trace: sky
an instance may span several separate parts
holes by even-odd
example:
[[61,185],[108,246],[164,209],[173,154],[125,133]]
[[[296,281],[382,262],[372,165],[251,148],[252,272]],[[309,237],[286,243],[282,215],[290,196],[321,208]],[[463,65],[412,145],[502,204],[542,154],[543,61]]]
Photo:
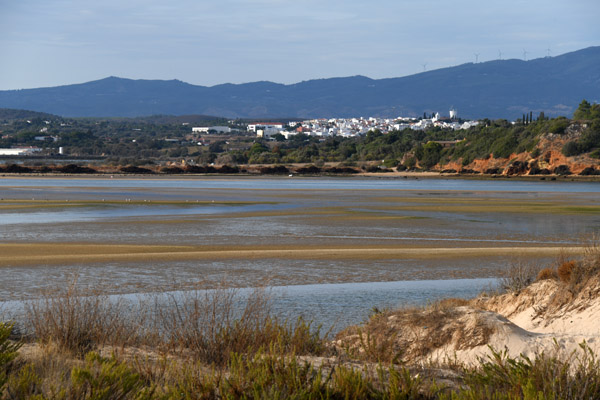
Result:
[[86,82],[112,76],[135,79],[178,79],[192,84],[208,86],[225,83],[241,83],[265,80],[287,84],[313,79],[359,75],[377,79],[406,76],[424,71],[467,63],[511,58],[528,59],[558,55],[600,44],[600,0],[370,0],[169,0],[0,0],[0,90],[45,87]]

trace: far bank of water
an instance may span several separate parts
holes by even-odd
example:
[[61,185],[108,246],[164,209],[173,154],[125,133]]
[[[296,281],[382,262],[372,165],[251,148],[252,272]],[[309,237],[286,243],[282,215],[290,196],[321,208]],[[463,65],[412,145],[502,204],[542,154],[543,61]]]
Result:
[[108,177],[101,177],[94,179],[75,177],[34,177],[0,178],[0,187],[14,186],[23,187],[52,187],[75,188],[91,187],[106,188],[138,188],[213,189],[255,189],[259,190],[282,189],[301,189],[376,190],[380,189],[391,190],[430,190],[453,191],[493,191],[591,193],[600,193],[600,182],[544,181],[445,179],[409,177],[384,178],[380,179],[364,177],[338,177],[307,178],[294,176],[295,177],[232,177],[228,178],[212,177],[189,178],[183,179],[174,177],[164,178],[124,178],[112,179]]

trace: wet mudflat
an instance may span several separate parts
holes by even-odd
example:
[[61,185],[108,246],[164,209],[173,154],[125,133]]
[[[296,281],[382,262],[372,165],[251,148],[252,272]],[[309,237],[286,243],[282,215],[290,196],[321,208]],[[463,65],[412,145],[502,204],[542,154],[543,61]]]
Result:
[[266,179],[84,179],[62,178],[40,179],[0,179],[0,266],[4,275],[0,285],[0,301],[33,296],[41,289],[51,289],[66,282],[73,273],[87,284],[101,283],[115,293],[151,292],[168,286],[177,289],[192,283],[208,288],[223,282],[240,287],[263,285],[293,285],[457,279],[497,277],[507,264],[519,257],[545,262],[569,248],[579,246],[600,229],[600,185],[596,183],[505,182],[441,180],[298,179],[286,177]]

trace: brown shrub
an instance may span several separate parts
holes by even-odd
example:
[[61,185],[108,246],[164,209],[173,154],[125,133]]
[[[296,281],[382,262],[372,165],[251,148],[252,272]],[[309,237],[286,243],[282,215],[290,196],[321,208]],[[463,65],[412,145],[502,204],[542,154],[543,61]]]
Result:
[[46,344],[53,344],[63,350],[67,350],[81,355],[100,346],[110,344],[120,346],[131,344],[136,341],[136,327],[140,323],[129,311],[129,305],[120,300],[113,300],[107,295],[98,290],[84,289],[78,283],[75,277],[64,289],[44,293],[41,298],[29,301],[25,305],[26,317],[26,323],[30,328],[36,339]]
[[434,302],[433,308],[442,309],[447,309],[457,307],[466,306],[470,304],[470,301],[466,299],[460,298],[447,298],[439,300],[435,304]]
[[575,261],[566,261],[562,263],[561,263],[557,270],[557,275],[561,282],[565,283],[569,283],[571,280],[571,276],[573,272],[573,271],[576,267],[576,265]]
[[557,272],[552,268],[544,268],[539,272],[537,276],[536,281],[549,280],[554,280],[558,278]]
[[280,350],[294,354],[320,354],[324,349],[324,342],[320,337],[319,328],[312,328],[310,323],[300,319],[294,323],[280,321],[273,317],[271,310],[271,299],[262,287],[243,295],[238,289],[222,287],[214,290],[196,290],[169,294],[166,302],[157,312],[158,331],[165,333],[164,337],[165,343],[171,350],[182,355],[187,354],[196,360],[213,365],[222,366],[228,363],[232,354],[253,354],[262,350],[267,351],[275,345]]

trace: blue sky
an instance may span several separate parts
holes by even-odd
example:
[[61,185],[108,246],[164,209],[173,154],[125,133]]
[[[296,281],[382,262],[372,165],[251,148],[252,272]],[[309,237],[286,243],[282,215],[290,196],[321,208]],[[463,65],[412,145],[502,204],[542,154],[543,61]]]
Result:
[[554,55],[600,44],[600,1],[596,0],[486,0],[372,0],[368,2],[355,0],[227,0],[211,1],[173,0],[169,1],[143,0],[0,0],[0,90],[52,86],[84,82],[111,76],[139,79],[177,79],[194,84],[211,86],[222,83],[238,83],[265,80],[288,84],[311,79],[358,75],[380,78],[404,76],[423,71],[423,63],[428,70],[475,61],[477,52],[479,62],[500,58],[522,58],[525,49],[528,59]]

